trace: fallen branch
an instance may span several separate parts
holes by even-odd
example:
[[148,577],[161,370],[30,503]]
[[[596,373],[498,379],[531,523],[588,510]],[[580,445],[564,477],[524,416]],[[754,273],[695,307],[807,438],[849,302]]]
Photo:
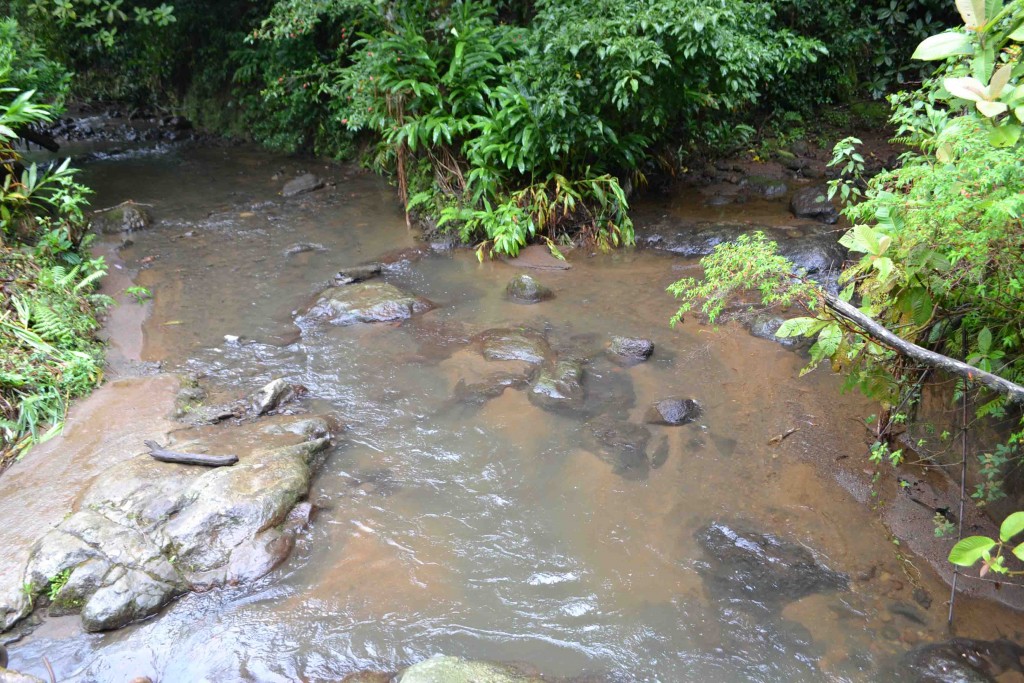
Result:
[[835,315],[853,324],[871,338],[903,355],[927,366],[933,367],[982,385],[991,390],[1006,397],[1010,403],[1024,406],[1024,386],[1015,383],[966,363],[921,347],[900,337],[850,304],[830,294],[824,294],[824,305]]
[[154,441],[147,440],[143,443],[151,450],[150,455],[158,461],[171,463],[197,465],[213,467],[228,466],[237,463],[239,459],[236,455],[216,455],[183,453],[165,450]]

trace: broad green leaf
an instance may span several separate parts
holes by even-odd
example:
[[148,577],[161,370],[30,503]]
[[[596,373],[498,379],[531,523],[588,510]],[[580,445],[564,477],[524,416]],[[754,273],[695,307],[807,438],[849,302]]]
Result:
[[811,327],[818,320],[808,317],[799,317],[784,321],[775,334],[778,337],[785,338],[805,335]]
[[985,327],[978,333],[978,350],[986,356],[991,348],[992,338],[991,330],[987,327]]
[[1024,106],[1020,106],[1015,109],[1014,112],[1015,115],[1019,121],[1024,122]]
[[892,260],[887,257],[877,258],[873,263],[873,266],[878,272],[879,277],[884,281],[888,279],[892,272],[894,265]]
[[1024,24],[1022,24],[1012,32],[1008,37],[1012,40],[1019,42],[1024,42]]
[[972,566],[985,555],[985,553],[996,545],[996,541],[990,538],[982,536],[973,536],[962,539],[951,550],[948,557],[948,561],[955,565],[967,567]]
[[1000,540],[1005,543],[1024,530],[1024,511],[1018,511],[1005,518],[1000,527]]
[[1013,548],[1012,553],[1020,560],[1024,561],[1024,543],[1022,543]]
[[985,87],[978,79],[971,77],[962,77],[958,78],[945,78],[943,81],[944,88],[954,96],[963,99],[976,102],[983,100],[985,97]]
[[997,69],[992,76],[989,85],[989,96],[992,100],[998,98],[1009,81],[1013,70],[1013,64],[1004,64]]
[[951,30],[943,33],[929,37],[920,43],[912,56],[913,59],[924,60],[941,60],[956,55],[968,55],[973,53],[973,45],[969,35]]
[[995,117],[1007,111],[1008,107],[1004,102],[995,102],[982,100],[976,102],[977,109],[985,116],[991,118]]
[[995,127],[990,131],[989,136],[990,143],[994,146],[1002,148],[1014,146],[1021,137],[1021,126],[1011,122],[1007,122],[1002,125]]
[[976,52],[972,64],[972,71],[975,78],[983,83],[988,82],[991,76],[996,54],[990,45]]
[[956,0],[955,4],[967,28],[972,29],[977,29],[985,23],[985,0]]

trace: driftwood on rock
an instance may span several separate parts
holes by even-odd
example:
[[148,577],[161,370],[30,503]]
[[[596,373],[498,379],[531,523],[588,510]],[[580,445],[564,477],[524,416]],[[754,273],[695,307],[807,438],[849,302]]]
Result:
[[183,453],[166,450],[154,441],[147,440],[143,443],[151,450],[150,455],[158,461],[171,463],[197,465],[213,467],[228,466],[237,463],[239,459],[236,455],[216,455]]
[[898,336],[850,304],[833,295],[825,294],[824,302],[826,307],[836,316],[851,323],[877,342],[889,347],[906,357],[982,385],[995,392],[1005,396],[1011,404],[1024,405],[1024,386],[1015,383],[971,365],[921,347]]

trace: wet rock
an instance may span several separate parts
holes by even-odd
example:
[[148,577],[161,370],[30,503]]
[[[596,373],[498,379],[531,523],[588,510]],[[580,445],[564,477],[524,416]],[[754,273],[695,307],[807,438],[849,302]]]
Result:
[[509,373],[497,373],[487,376],[483,381],[468,384],[463,380],[459,380],[453,390],[453,399],[460,404],[481,405],[491,399],[496,398],[502,394],[506,388],[521,388],[527,385],[529,381],[528,377],[521,374]]
[[621,367],[629,363],[615,362],[604,353],[591,360],[587,367],[585,400],[581,412],[588,416],[605,415],[624,419],[637,403],[633,380],[630,373]]
[[912,592],[912,596],[916,603],[926,610],[929,610],[933,601],[932,597],[928,591],[917,586]]
[[285,197],[291,197],[321,189],[325,185],[324,181],[312,173],[306,173],[295,178],[287,182],[282,189],[281,194]]
[[712,596],[724,600],[741,601],[749,605],[778,610],[787,603],[816,593],[848,589],[848,578],[820,564],[809,550],[802,545],[785,541],[773,535],[743,530],[723,523],[712,523],[697,533],[696,538],[709,560],[698,567]]
[[299,320],[324,320],[336,325],[347,325],[359,323],[370,323],[403,320],[432,309],[434,305],[426,299],[409,294],[386,282],[370,281],[351,284],[326,290],[308,312]]
[[413,665],[401,672],[398,678],[398,683],[541,683],[543,679],[526,675],[507,665],[469,660],[460,657],[444,656],[436,656]]
[[536,405],[547,410],[572,410],[581,408],[585,395],[583,385],[583,362],[576,359],[563,359],[540,368],[532,382],[528,395],[529,400]]
[[549,288],[541,284],[534,278],[526,274],[520,274],[511,279],[506,288],[506,292],[510,299],[517,302],[526,304],[535,303],[553,298],[554,294]]
[[312,252],[324,252],[328,251],[327,247],[320,243],[306,242],[297,242],[287,247],[284,251],[284,256],[293,256],[301,253]]
[[1024,673],[1021,660],[1024,650],[1020,645],[1007,640],[987,641],[962,638],[954,638],[948,641],[921,646],[906,653],[887,676],[886,680],[917,683],[993,683],[999,675],[1009,671]]
[[814,185],[797,191],[791,199],[790,210],[797,218],[811,218],[827,224],[834,224],[838,221],[839,213],[828,196],[828,187],[824,185]]
[[741,235],[762,230],[770,239],[785,240],[785,235],[781,231],[767,226],[759,226],[727,224],[700,224],[657,225],[648,227],[637,236],[638,242],[656,249],[688,257],[705,256],[713,252],[714,248],[720,244],[734,241]]
[[249,401],[249,413],[255,416],[261,416],[273,412],[285,404],[306,393],[306,388],[300,385],[288,383],[285,379],[278,378],[270,382],[252,396]]
[[544,335],[540,332],[531,328],[521,327],[519,328],[497,329],[488,330],[480,334],[477,339],[481,346],[482,355],[488,360],[495,361],[523,361],[533,364],[542,363],[551,356],[552,351]]
[[380,275],[382,271],[382,264],[378,263],[373,263],[345,268],[339,271],[334,277],[334,284],[341,286],[372,279]]
[[393,683],[396,675],[392,672],[365,671],[347,674],[340,683]]
[[778,316],[761,314],[755,317],[750,321],[749,330],[753,336],[778,343],[788,348],[792,348],[798,346],[800,342],[800,338],[790,337],[779,337],[775,335],[785,320],[785,318]]
[[702,411],[698,402],[692,399],[685,399],[673,397],[659,400],[649,408],[645,414],[645,423],[676,426],[690,423],[700,417]]
[[543,245],[529,245],[521,250],[515,258],[504,260],[512,266],[537,270],[569,270],[572,266],[567,261],[552,254],[549,248]]
[[611,340],[609,351],[612,354],[624,360],[634,362],[640,362],[646,360],[652,355],[654,348],[653,342],[647,339],[614,336]]
[[839,272],[846,257],[846,251],[838,242],[835,235],[826,234],[824,235],[811,235],[787,240],[779,241],[779,253],[791,261],[796,268],[804,270],[809,275],[823,276]]
[[[85,631],[110,630],[154,614],[172,599],[190,589],[200,589],[254,579],[267,573],[289,553],[300,522],[288,516],[308,491],[314,455],[328,446],[328,438],[317,438],[300,443],[248,453],[235,467],[213,470],[157,462],[143,455],[115,467],[97,479],[83,495],[79,508],[35,544],[24,572],[25,582],[36,595],[54,591],[52,610],[56,613],[80,612]],[[58,581],[64,586],[52,590]]]
[[747,193],[771,200],[780,198],[788,192],[788,186],[785,181],[779,179],[763,176],[753,175],[745,178],[741,181],[740,185]]
[[206,406],[190,404],[181,406],[174,417],[191,426],[200,426],[216,424],[225,420],[240,417],[244,411],[237,406],[229,405]]
[[130,201],[119,206],[94,213],[92,220],[94,227],[103,234],[115,234],[123,232],[131,232],[144,229],[152,223],[152,218],[145,208]]
[[0,668],[0,683],[46,683],[41,679],[30,675],[24,674],[1,667]]
[[[585,426],[586,434],[596,453],[601,459],[612,465],[614,473],[622,474],[628,471],[645,471],[650,465],[647,450],[651,435],[645,426],[623,420],[602,416],[588,422]],[[667,458],[667,442],[664,455]],[[662,456],[660,464],[665,460]]]

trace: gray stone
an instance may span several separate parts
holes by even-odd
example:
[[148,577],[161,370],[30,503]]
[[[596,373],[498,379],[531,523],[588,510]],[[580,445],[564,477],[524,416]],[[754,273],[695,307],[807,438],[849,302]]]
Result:
[[891,672],[886,672],[886,680],[910,683],[994,683],[997,677],[1006,672],[1013,671],[1024,674],[1021,658],[1024,654],[1024,648],[1008,640],[987,641],[964,638],[953,638],[946,642],[923,645],[908,652],[902,657]]
[[468,660],[460,657],[444,656],[437,656],[418,663],[405,669],[398,678],[399,683],[541,683],[543,679],[523,674],[512,667],[500,664]]
[[582,408],[585,395],[583,384],[583,363],[576,359],[564,359],[541,367],[535,375],[528,393],[529,400],[536,405],[547,410],[561,411],[566,410],[578,410]]
[[551,289],[543,285],[530,275],[524,274],[519,274],[512,278],[506,287],[506,293],[512,300],[521,303],[529,304],[536,303],[553,298],[554,295]]
[[757,175],[753,175],[745,178],[740,182],[740,186],[748,193],[770,200],[780,198],[788,192],[788,186],[785,181],[780,179]]
[[712,523],[697,533],[696,538],[709,560],[698,567],[710,593],[717,599],[745,602],[756,608],[776,610],[788,603],[816,593],[848,589],[848,577],[821,565],[804,545],[785,541],[773,535],[749,531],[721,523]]
[[751,320],[749,328],[751,335],[764,339],[778,343],[788,348],[799,346],[801,338],[795,337],[781,337],[775,336],[778,330],[786,319],[780,316],[766,315],[762,314],[757,316]]
[[328,251],[327,247],[320,243],[306,242],[297,242],[287,247],[284,251],[284,256],[293,256],[301,253],[312,252],[324,252]]
[[496,329],[489,330],[479,335],[477,339],[481,346],[482,355],[488,360],[495,361],[523,361],[533,364],[542,363],[551,356],[551,349],[545,337],[541,332],[528,328]]
[[116,207],[93,214],[92,223],[97,230],[104,234],[115,234],[123,232],[131,232],[144,229],[152,223],[152,218],[143,206],[129,202]]
[[658,401],[649,408],[645,415],[645,421],[650,424],[656,424],[676,426],[690,423],[700,417],[702,411],[698,402],[692,399],[685,399],[672,397]]
[[295,178],[287,182],[280,193],[285,197],[290,197],[314,191],[324,187],[324,181],[311,173],[306,173]]
[[791,261],[796,268],[804,270],[808,275],[813,275],[820,278],[838,273],[846,257],[846,251],[838,242],[834,235],[825,234],[823,235],[813,235],[778,241],[779,253]]
[[325,291],[311,309],[299,320],[325,320],[335,325],[345,325],[403,320],[432,309],[434,305],[426,299],[409,294],[386,282],[370,281],[329,288]]
[[286,380],[279,378],[270,382],[252,396],[249,401],[249,411],[252,415],[259,416],[266,415],[306,392],[305,386],[289,384]]
[[508,373],[493,373],[480,382],[468,383],[461,379],[457,383],[453,391],[453,398],[458,404],[481,405],[494,398],[499,397],[508,387],[521,388],[528,384],[529,378],[522,374]]
[[383,269],[382,264],[377,263],[349,267],[341,269],[334,277],[334,281],[336,285],[346,285],[375,278],[381,274]]
[[613,355],[629,361],[640,362],[646,360],[652,355],[654,348],[653,342],[646,339],[614,336],[611,340],[609,351]]
[[834,224],[838,221],[839,213],[828,196],[828,187],[824,185],[814,185],[797,191],[793,196],[790,203],[790,210],[797,218],[811,218],[827,224]]
[[[80,508],[35,543],[24,573],[24,582],[37,595],[48,593],[54,580],[64,584],[53,596],[52,614],[79,612],[86,631],[112,630],[153,614],[182,592],[255,579],[267,573],[289,554],[303,514],[289,515],[308,491],[314,455],[330,444],[327,437],[317,437],[301,443],[251,452],[232,468],[211,469],[158,462],[142,455],[107,471],[82,496]],[[326,433],[325,421],[321,425],[299,431],[308,437]]]
[[[602,416],[587,423],[584,428],[589,442],[593,445],[595,454],[612,466],[615,473],[622,474],[631,471],[645,473],[650,464],[647,454],[648,443],[651,435],[645,426],[623,420]],[[667,457],[667,444],[664,456]]]

